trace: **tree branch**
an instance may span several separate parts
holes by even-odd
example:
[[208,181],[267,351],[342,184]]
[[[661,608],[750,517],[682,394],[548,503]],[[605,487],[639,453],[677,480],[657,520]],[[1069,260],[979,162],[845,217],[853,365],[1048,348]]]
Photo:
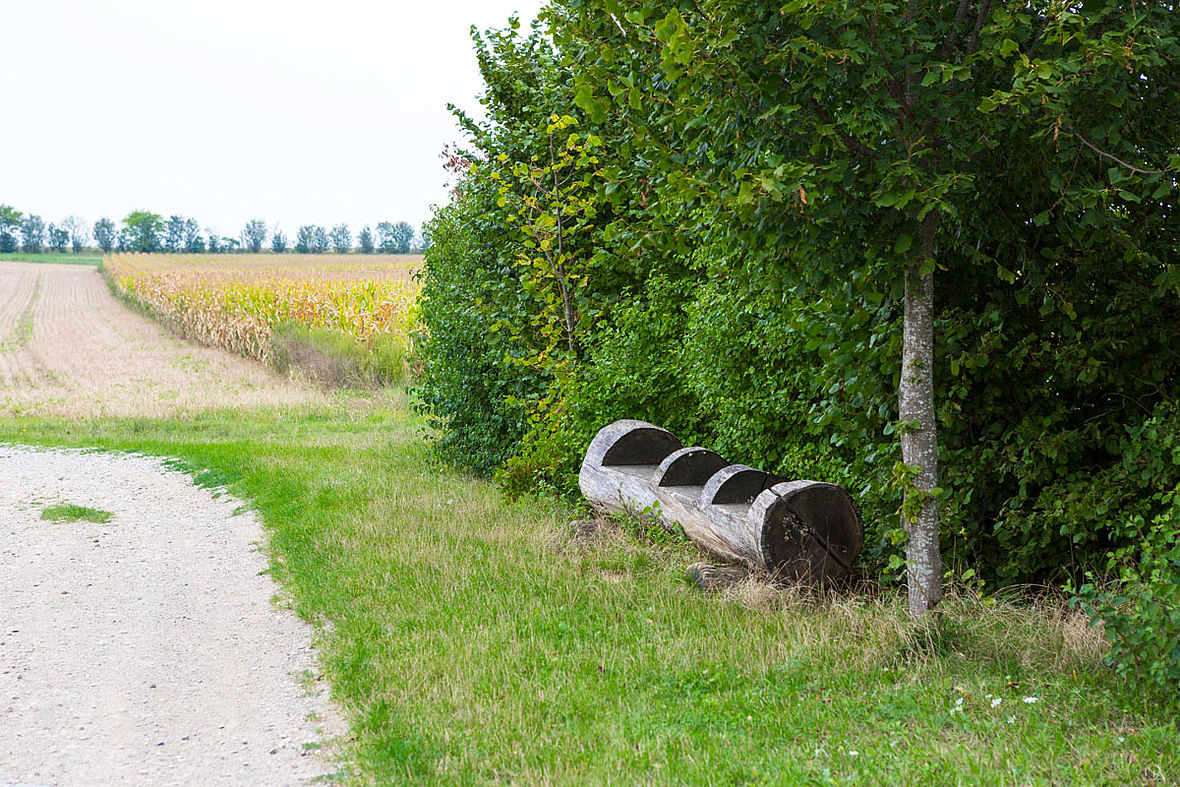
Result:
[[1075,131],[1071,131],[1074,137],[1087,147],[1099,155],[1110,160],[1131,171],[1137,174],[1146,175],[1166,174],[1171,169],[1155,170],[1142,169],[1122,160],[1110,153],[1102,150],[1084,138],[1082,135]]
[[830,125],[841,140],[850,151],[865,157],[876,157],[876,153],[870,148],[839,128],[838,128],[816,99],[810,99],[813,111],[818,119],[825,125]]
[[978,50],[979,44],[980,33],[990,11],[992,0],[983,0],[976,18],[976,22],[967,49],[966,56],[970,56]]
[[971,0],[960,0],[954,19],[940,49],[940,59],[945,61],[949,59],[952,52],[957,41],[959,27],[965,19],[970,6]]

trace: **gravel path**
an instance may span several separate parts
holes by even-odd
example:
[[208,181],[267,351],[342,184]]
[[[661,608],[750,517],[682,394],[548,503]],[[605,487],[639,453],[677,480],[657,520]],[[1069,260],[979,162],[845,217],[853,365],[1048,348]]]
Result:
[[[325,744],[345,730],[317,676],[308,626],[270,603],[279,588],[263,571],[267,562],[256,546],[264,535],[251,513],[238,513],[240,501],[196,487],[187,475],[167,470],[157,460],[121,455],[35,450],[0,445],[0,785],[296,785],[337,769]],[[66,502],[113,512],[109,523],[54,523],[40,518],[44,506]]]

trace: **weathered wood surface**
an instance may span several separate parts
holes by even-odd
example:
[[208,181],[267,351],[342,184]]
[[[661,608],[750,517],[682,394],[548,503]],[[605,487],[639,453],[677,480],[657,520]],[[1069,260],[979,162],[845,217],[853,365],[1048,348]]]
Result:
[[705,562],[697,562],[688,566],[686,572],[691,581],[704,591],[720,591],[737,584],[749,577],[751,572],[744,566],[731,564],[713,564]]
[[812,481],[789,481],[745,465],[730,465],[714,452],[700,447],[682,447],[679,440],[665,430],[642,421],[622,419],[602,429],[592,442],[581,468],[579,485],[587,500],[601,512],[650,511],[668,523],[678,523],[690,539],[712,557],[787,581],[817,585],[835,580],[849,573],[864,541],[859,509],[846,491],[838,485]]

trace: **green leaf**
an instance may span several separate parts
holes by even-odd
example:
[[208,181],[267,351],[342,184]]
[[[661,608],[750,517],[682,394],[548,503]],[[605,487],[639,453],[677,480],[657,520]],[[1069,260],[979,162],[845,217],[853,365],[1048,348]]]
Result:
[[905,254],[911,248],[913,239],[911,233],[903,233],[896,239],[893,250],[897,255]]

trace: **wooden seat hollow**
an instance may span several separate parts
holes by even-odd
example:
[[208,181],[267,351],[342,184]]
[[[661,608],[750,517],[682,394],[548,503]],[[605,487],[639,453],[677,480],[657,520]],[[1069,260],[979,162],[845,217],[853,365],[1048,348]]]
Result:
[[786,581],[812,585],[829,583],[849,573],[863,544],[863,527],[858,507],[845,489],[836,484],[806,480],[787,481],[774,474],[743,465],[729,464],[714,451],[696,446],[685,448],[671,432],[646,422],[628,419],[615,422],[600,430],[587,450],[579,476],[579,486],[591,505],[602,512],[648,512],[670,525],[677,523],[696,545],[714,558]]

